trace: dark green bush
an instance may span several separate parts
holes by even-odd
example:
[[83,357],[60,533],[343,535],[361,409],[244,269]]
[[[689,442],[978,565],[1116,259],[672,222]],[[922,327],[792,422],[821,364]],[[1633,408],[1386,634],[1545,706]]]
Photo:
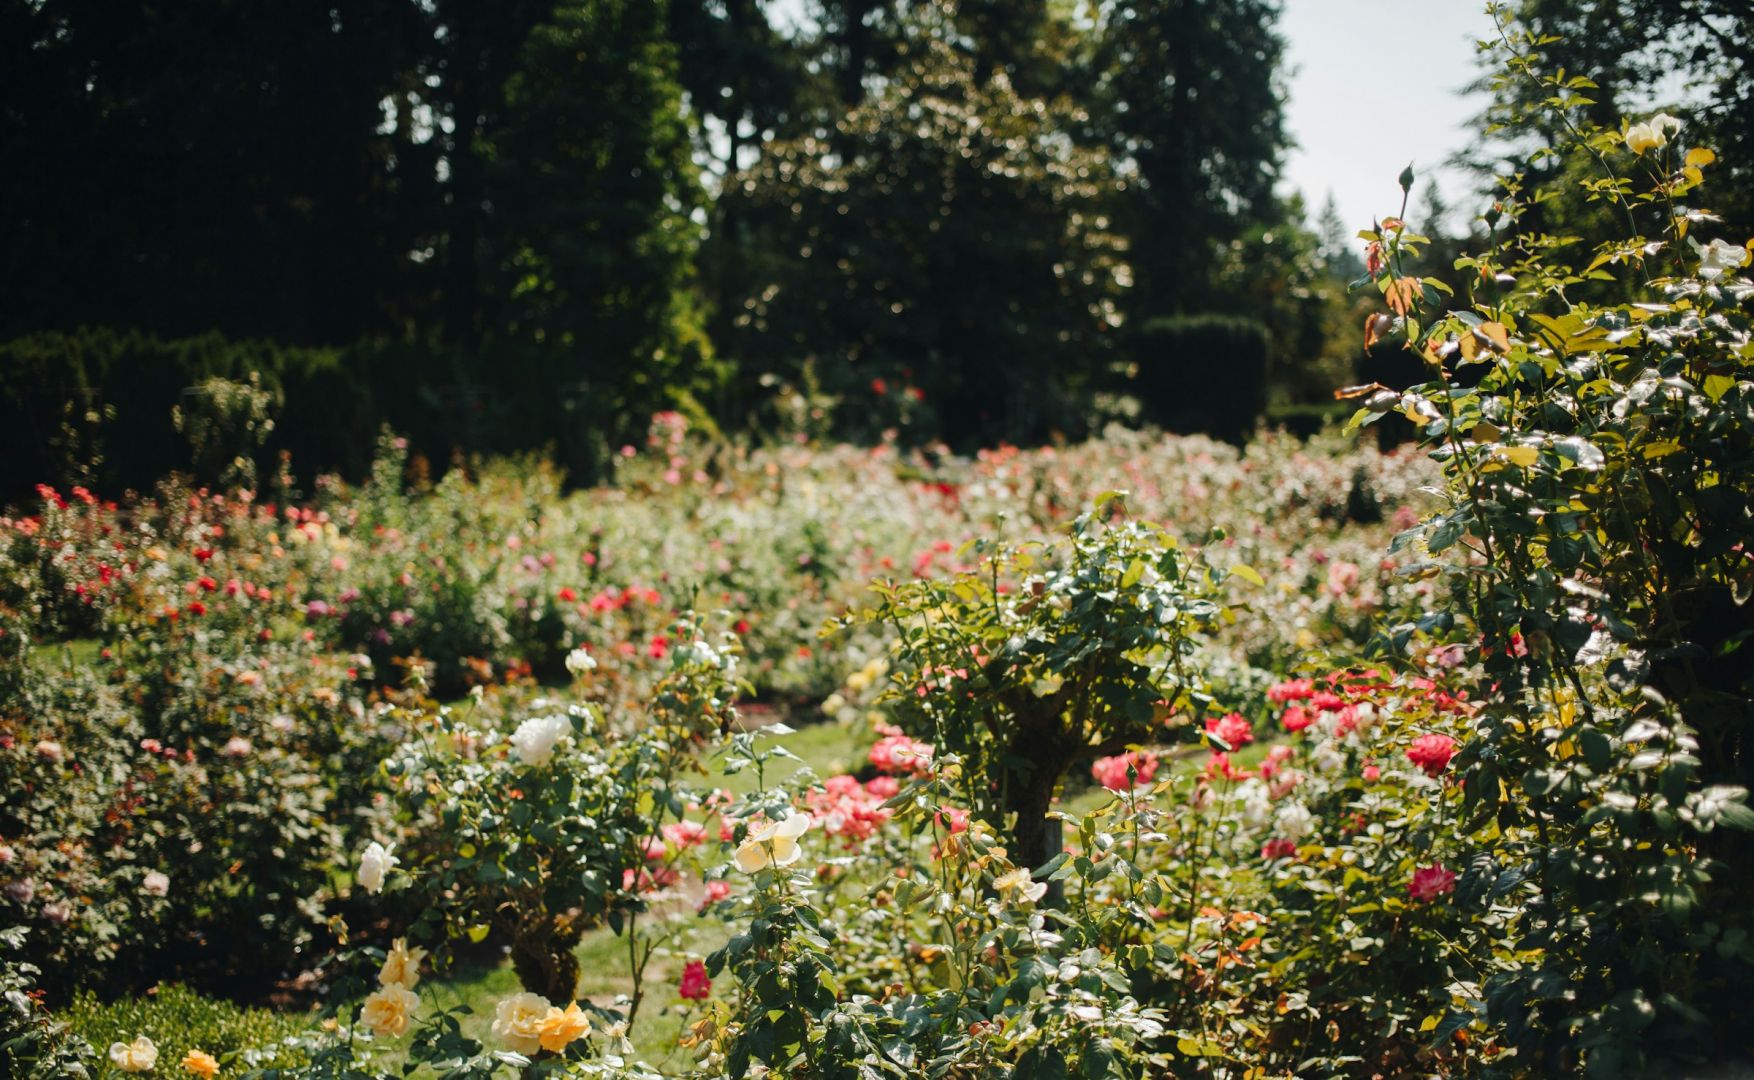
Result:
[[[126,489],[145,491],[168,472],[193,472],[199,482],[217,486],[240,473],[229,454],[196,453],[173,421],[173,409],[200,409],[203,386],[215,378],[247,383],[253,375],[273,403],[273,430],[255,451],[254,474],[267,482],[284,453],[302,478],[329,471],[356,478],[366,475],[379,432],[386,426],[406,435],[411,450],[443,466],[459,453],[493,455],[545,449],[574,481],[591,482],[607,476],[613,449],[643,437],[647,417],[657,410],[688,407],[695,387],[626,371],[584,350],[516,346],[463,350],[408,343],[361,342],[338,348],[296,348],[211,334],[172,341],[135,332],[89,329],[71,333],[40,333],[0,343],[0,424],[16,450],[0,458],[0,503],[27,497],[35,483],[82,484],[112,495]],[[693,379],[705,361],[695,357],[676,377]]]
[[1266,411],[1268,340],[1264,326],[1251,319],[1221,315],[1160,317],[1146,321],[1133,333],[1132,354],[1136,372],[1129,387],[1140,403],[1143,418],[1175,433],[1204,434],[1238,443],[1245,441]]

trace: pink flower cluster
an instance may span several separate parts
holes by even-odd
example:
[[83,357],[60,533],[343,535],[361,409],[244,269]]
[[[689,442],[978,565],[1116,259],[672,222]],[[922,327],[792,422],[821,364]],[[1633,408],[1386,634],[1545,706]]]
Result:
[[1137,786],[1147,784],[1153,780],[1159,766],[1159,758],[1152,751],[1129,751],[1122,754],[1097,759],[1092,765],[1091,772],[1094,779],[1105,788],[1112,791],[1124,791],[1135,785],[1129,778],[1129,769],[1134,773]]
[[880,737],[869,753],[869,761],[881,772],[891,775],[923,775],[930,771],[934,749],[932,745],[908,737],[897,728],[887,725],[878,725]]
[[892,776],[879,776],[863,784],[850,774],[828,778],[821,789],[811,791],[804,797],[804,806],[827,835],[843,837],[849,846],[870,838],[893,814],[881,805],[900,790],[899,780]]

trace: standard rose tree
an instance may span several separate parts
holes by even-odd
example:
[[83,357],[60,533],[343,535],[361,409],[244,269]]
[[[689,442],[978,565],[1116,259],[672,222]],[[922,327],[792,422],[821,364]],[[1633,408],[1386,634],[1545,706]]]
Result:
[[[973,547],[981,565],[958,575],[876,586],[878,602],[842,626],[882,624],[894,634],[888,704],[908,732],[962,758],[966,802],[991,823],[1010,832],[1015,860],[1033,869],[1049,860],[1047,815],[1062,775],[1077,759],[1121,754],[1136,746],[1184,736],[1189,729],[1166,731],[1165,721],[1177,717],[1184,725],[1211,703],[1189,661],[1196,640],[1221,614],[1212,586],[1225,577],[1159,527],[1126,518],[1124,496],[1111,492],[1056,542],[1017,549],[982,542]],[[1255,572],[1243,566],[1234,572],[1255,579]]]

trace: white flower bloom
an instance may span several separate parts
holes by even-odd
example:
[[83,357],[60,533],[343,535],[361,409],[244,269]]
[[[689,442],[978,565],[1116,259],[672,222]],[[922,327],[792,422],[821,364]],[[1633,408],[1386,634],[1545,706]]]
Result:
[[1282,805],[1276,818],[1276,831],[1279,836],[1294,841],[1299,840],[1308,835],[1315,829],[1315,817],[1301,801],[1291,800]]
[[1242,820],[1249,828],[1259,828],[1265,826],[1272,818],[1274,809],[1273,804],[1265,784],[1255,778],[1244,782],[1240,791]]
[[1038,902],[1045,894],[1048,887],[1047,882],[1034,882],[1030,871],[1024,868],[1018,867],[1000,876],[994,880],[994,887],[1002,896],[1013,893],[1030,902]]
[[556,744],[572,732],[571,721],[565,715],[551,715],[528,719],[521,723],[509,740],[520,760],[527,765],[539,766],[548,762],[553,755]]
[[1323,740],[1311,753],[1311,761],[1319,771],[1330,773],[1344,769],[1346,762],[1345,754],[1331,740]]
[[1625,136],[1626,146],[1636,155],[1642,155],[1649,150],[1658,149],[1667,145],[1670,135],[1678,132],[1682,123],[1677,119],[1664,113],[1659,113],[1645,123],[1630,126]]
[[1750,252],[1747,248],[1730,243],[1720,238],[1714,240],[1708,245],[1702,245],[1690,236],[1689,241],[1700,258],[1699,276],[1712,282],[1735,270],[1747,265],[1750,260]]
[[369,892],[375,894],[381,892],[390,869],[399,864],[400,860],[391,853],[391,849],[373,840],[364,850],[361,857],[357,880]]
[[567,656],[565,663],[567,670],[576,677],[585,673],[596,669],[597,663],[594,657],[583,647],[571,650]]
[[131,1073],[142,1073],[151,1071],[155,1066],[158,1054],[157,1049],[151,1039],[144,1035],[139,1035],[130,1043],[114,1042],[109,1049],[109,1056],[113,1065],[122,1072]]
[[162,897],[168,894],[170,881],[167,875],[157,870],[147,872],[143,877],[141,886],[142,891],[150,895]]
[[797,841],[812,823],[810,815],[793,812],[777,822],[769,821],[751,829],[745,841],[738,848],[734,857],[736,866],[744,872],[752,874],[766,868],[791,865],[801,857],[802,850]]

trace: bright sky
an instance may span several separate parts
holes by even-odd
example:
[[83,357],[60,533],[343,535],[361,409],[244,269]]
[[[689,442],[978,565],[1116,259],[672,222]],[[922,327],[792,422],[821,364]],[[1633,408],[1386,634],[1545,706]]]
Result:
[[1285,0],[1281,31],[1287,41],[1289,65],[1288,129],[1298,145],[1286,159],[1286,187],[1304,192],[1312,224],[1331,190],[1350,234],[1399,209],[1398,174],[1411,160],[1415,170],[1414,205],[1417,209],[1428,179],[1437,179],[1458,228],[1474,215],[1470,180],[1442,164],[1472,138],[1467,121],[1486,104],[1480,95],[1464,96],[1458,93],[1481,74],[1474,42],[1493,31],[1482,0]]

